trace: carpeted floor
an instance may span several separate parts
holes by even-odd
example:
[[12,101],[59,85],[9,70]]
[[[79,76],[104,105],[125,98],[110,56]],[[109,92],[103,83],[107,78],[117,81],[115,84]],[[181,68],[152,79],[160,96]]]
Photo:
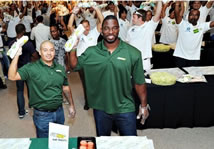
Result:
[[[207,128],[190,128],[168,129],[154,129],[138,130],[138,136],[146,136],[154,142],[155,149],[214,149],[214,127],[209,127]],[[9,81],[7,80],[8,89],[0,90],[0,120],[1,118],[0,127],[0,138],[17,138],[36,137],[35,130],[32,119],[33,114],[31,109],[27,108],[28,103],[26,98],[26,107],[29,111],[29,113],[24,119],[20,120],[17,113],[16,92],[16,87],[15,82]],[[91,109],[87,111],[83,110],[83,106],[84,104],[82,88],[79,77],[77,73],[71,73],[69,76],[69,80],[71,87],[76,108],[77,113],[75,119],[68,118],[67,105],[64,105],[65,114],[66,120],[65,125],[70,126],[70,137],[77,136],[96,136],[95,127],[92,110]],[[118,135],[113,133],[112,135]]]

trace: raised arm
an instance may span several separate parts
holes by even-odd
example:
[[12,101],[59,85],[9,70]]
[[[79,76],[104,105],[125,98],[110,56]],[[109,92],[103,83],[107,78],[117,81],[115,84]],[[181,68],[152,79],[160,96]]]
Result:
[[96,12],[98,20],[97,25],[97,29],[100,33],[101,31],[101,26],[104,19],[104,18],[99,8],[95,7],[93,7]]
[[[176,1],[175,6],[175,19],[177,24],[181,24],[180,23],[182,20],[182,14],[181,16],[180,11],[184,11],[185,10],[182,10],[184,7],[182,7],[183,3],[184,2]],[[181,8],[181,10],[179,9]]]
[[169,8],[169,3],[165,3],[162,8],[161,14],[161,18],[164,18],[166,15],[166,10],[168,6]]
[[162,8],[162,2],[161,1],[157,1],[156,4],[157,5],[156,8],[157,6],[155,14],[153,18],[154,23],[155,22],[158,22],[160,20]]
[[25,6],[23,11],[21,15],[19,15],[19,18],[22,19],[24,17],[27,10],[27,6]]
[[71,31],[73,30],[73,25],[76,13],[77,14],[79,10],[79,8],[78,7],[74,7],[72,11],[71,16],[70,16],[67,28]]
[[214,1],[213,0],[209,0],[211,1],[207,2],[206,6],[208,9],[212,7]]

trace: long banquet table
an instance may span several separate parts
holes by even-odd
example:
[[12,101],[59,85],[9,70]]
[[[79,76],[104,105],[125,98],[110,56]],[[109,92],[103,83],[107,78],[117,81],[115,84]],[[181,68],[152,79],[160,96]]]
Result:
[[[213,72],[208,73],[204,73],[208,75],[205,75],[207,83],[203,82],[197,83],[181,83],[177,82],[175,85],[169,86],[160,86],[152,84],[147,84],[148,103],[150,104],[151,108],[150,115],[145,124],[146,125],[141,125],[138,121],[138,129],[149,128],[167,128],[190,127],[203,127],[214,126],[214,75],[212,75]],[[209,71],[214,71],[214,67],[208,67]],[[135,98],[137,103],[136,106],[137,108],[139,104],[139,99]],[[202,66],[200,69],[203,70]]]

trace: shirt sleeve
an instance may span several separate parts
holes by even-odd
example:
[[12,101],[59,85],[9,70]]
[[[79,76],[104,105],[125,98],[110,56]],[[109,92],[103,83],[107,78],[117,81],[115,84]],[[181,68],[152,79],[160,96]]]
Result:
[[145,83],[145,79],[143,67],[141,54],[139,51],[139,55],[136,60],[133,67],[133,75],[132,73],[133,77],[133,80],[135,84],[143,84]]
[[25,80],[29,79],[30,75],[29,76],[30,69],[29,64],[27,64],[22,67],[18,69],[18,72],[21,77],[21,80]]
[[35,35],[34,31],[35,33],[35,28],[33,28],[31,33],[30,38],[32,40],[34,40],[34,35],[35,37],[34,33]]
[[69,85],[68,80],[66,75],[64,75],[64,79],[63,86],[68,86]]
[[84,52],[79,56],[78,57],[78,61],[77,66],[73,69],[76,71],[81,70],[84,64],[85,64],[85,60],[87,59],[88,55],[90,55],[90,50],[91,52],[90,48],[96,48],[94,46],[92,47],[90,47],[85,50],[85,52]]
[[204,25],[203,29],[203,33],[204,33],[211,29],[210,27],[210,23],[212,22],[205,22]]

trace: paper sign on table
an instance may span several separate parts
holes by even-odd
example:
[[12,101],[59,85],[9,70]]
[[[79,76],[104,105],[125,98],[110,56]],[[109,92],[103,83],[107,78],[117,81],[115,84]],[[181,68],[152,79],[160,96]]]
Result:
[[49,141],[48,143],[49,149],[68,149],[69,135],[69,126],[61,125],[62,124],[49,123]]

